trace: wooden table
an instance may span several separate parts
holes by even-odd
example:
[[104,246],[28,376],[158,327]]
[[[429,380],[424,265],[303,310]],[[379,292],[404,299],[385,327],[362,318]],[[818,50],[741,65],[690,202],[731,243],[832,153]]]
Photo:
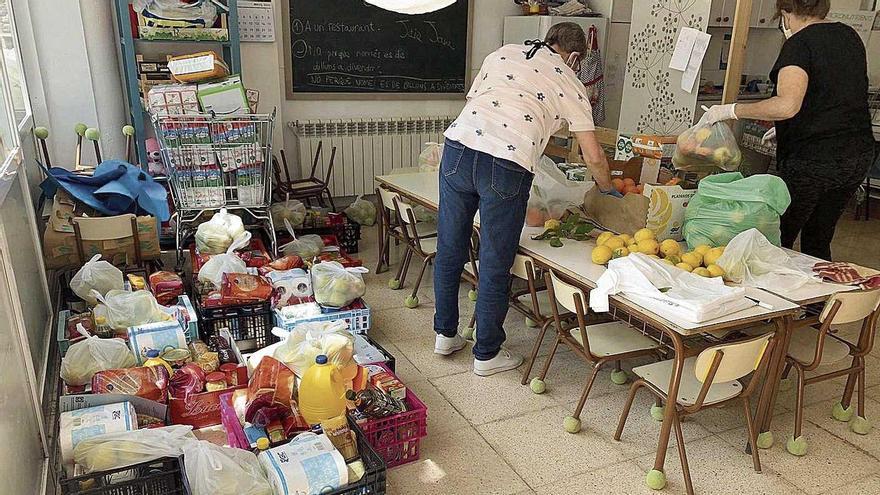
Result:
[[[669,387],[669,397],[677,397],[686,351],[683,338],[703,333],[748,328],[767,321],[774,321],[778,340],[786,345],[776,345],[770,364],[770,376],[777,379],[766,379],[762,388],[756,416],[757,425],[766,425],[762,431],[769,431],[772,403],[775,398],[791,332],[793,318],[801,306],[777,295],[759,289],[747,288],[748,295],[770,306],[772,310],[756,306],[699,324],[682,319],[673,312],[662,314],[649,310],[620,294],[610,297],[612,309],[616,317],[620,318],[621,313],[636,319],[658,330],[669,337],[675,352],[674,372]],[[588,257],[595,243],[591,241],[564,240],[561,248],[551,248],[547,242],[533,241],[530,237],[543,229],[525,227],[520,240],[520,252],[531,257],[543,268],[552,270],[586,291],[596,288],[596,282],[606,270],[604,266],[593,264]],[[436,211],[439,203],[439,182],[436,172],[381,176],[375,178],[382,186],[407,198],[411,201]],[[664,412],[654,469],[663,472],[668,443],[673,423],[673,408],[667,407]],[[478,216],[474,225],[479,226]]]

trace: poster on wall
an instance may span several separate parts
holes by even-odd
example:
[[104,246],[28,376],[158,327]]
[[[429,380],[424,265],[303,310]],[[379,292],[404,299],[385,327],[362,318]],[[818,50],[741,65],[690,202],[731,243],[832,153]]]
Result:
[[877,15],[877,11],[845,10],[831,10],[827,17],[828,20],[842,23],[848,25],[856,30],[866,47],[867,46]]
[[678,134],[692,125],[697,95],[681,89],[683,72],[668,69],[677,40],[679,31],[683,26],[706,32],[711,0],[644,0],[634,2],[619,127],[620,132],[668,135]]

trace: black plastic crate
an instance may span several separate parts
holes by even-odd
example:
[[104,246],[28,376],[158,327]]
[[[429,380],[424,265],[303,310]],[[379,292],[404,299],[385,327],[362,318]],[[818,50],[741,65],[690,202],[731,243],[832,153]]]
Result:
[[359,247],[359,241],[361,237],[361,227],[358,223],[346,218],[346,222],[341,232],[336,235],[342,249],[348,254],[358,253]]
[[196,297],[199,316],[200,335],[205,342],[221,328],[227,328],[241,351],[253,351],[267,346],[280,340],[271,333],[274,323],[272,307],[270,302],[264,302],[240,305],[204,308]]
[[392,372],[396,372],[396,361],[394,356],[382,346],[372,339],[367,335],[363,335],[368,342],[375,347],[384,354],[387,360],[385,364]]
[[[186,478],[183,466],[183,458],[167,457],[117,469],[97,472],[67,479],[60,479],[61,495],[190,495],[190,490]],[[383,472],[383,494],[384,492],[384,470]]]
[[386,492],[386,478],[387,468],[385,462],[368,442],[366,436],[357,424],[349,418],[349,425],[356,434],[358,450],[365,468],[365,472],[362,478],[357,482],[327,493],[330,495],[384,495]]

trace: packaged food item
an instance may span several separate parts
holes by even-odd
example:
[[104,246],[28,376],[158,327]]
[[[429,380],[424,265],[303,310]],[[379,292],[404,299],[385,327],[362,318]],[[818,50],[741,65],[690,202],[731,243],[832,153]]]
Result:
[[299,304],[309,299],[313,295],[310,276],[303,270],[298,268],[296,269],[274,271],[267,273],[266,277],[271,283],[274,289],[273,298],[273,307],[277,308]]
[[335,417],[345,413],[346,408],[345,387],[338,374],[337,368],[333,365],[328,363],[327,355],[318,355],[315,360],[315,364],[309,368],[302,377],[299,386],[298,404],[305,420],[310,424],[317,424],[327,419]]
[[257,302],[269,300],[272,295],[273,288],[271,283],[265,278],[259,275],[252,275],[244,273],[224,273],[222,278],[221,291],[221,295],[225,298],[232,299],[243,302]]
[[212,372],[206,376],[206,382],[205,389],[209,392],[227,389],[226,375],[222,372]]
[[361,413],[370,418],[382,418],[406,411],[406,406],[402,401],[393,397],[392,396],[377,389],[368,388],[356,393],[352,390],[347,391],[346,398],[354,403],[357,410]]
[[202,392],[205,389],[206,375],[203,369],[196,364],[189,363],[174,372],[170,379],[168,387],[169,393],[172,398],[183,399],[190,395]]
[[62,360],[60,375],[66,384],[76,386],[86,385],[92,380],[94,375],[99,372],[119,368],[125,368],[136,365],[136,360],[125,342],[119,339],[102,339],[96,336],[89,336],[80,325],[80,333],[85,339],[79,342],[72,344]]
[[234,363],[225,363],[220,365],[219,370],[224,374],[226,383],[229,387],[233,387],[238,385],[238,381],[237,372],[238,365]]
[[106,316],[99,316],[95,318],[95,329],[94,334],[101,338],[112,338],[117,336],[117,332],[108,324]]
[[175,457],[182,455],[182,446],[196,440],[192,433],[192,426],[173,425],[157,428],[104,434],[84,440],[78,444],[74,450],[74,461],[88,473],[119,468],[168,456]]
[[231,342],[219,334],[210,336],[208,345],[218,353],[220,363],[223,364],[231,363],[238,364],[238,359],[233,350]]
[[283,363],[269,356],[264,356],[254,371],[249,382],[245,415],[245,421],[260,426],[266,426],[270,421],[284,417],[292,413],[291,404],[295,395],[296,386],[294,373]]
[[333,444],[342,455],[346,462],[350,462],[359,457],[356,441],[354,434],[349,427],[347,418],[344,414],[336,417],[327,419],[321,422],[321,428]]
[[339,262],[327,262],[314,265],[311,270],[313,288],[316,301],[323,306],[330,308],[342,308],[365,294],[366,286],[361,275],[369,271],[364,267],[344,268]]
[[397,399],[402,400],[406,398],[406,387],[398,380],[396,376],[389,372],[383,372],[370,375],[370,384],[374,387]]
[[277,259],[258,269],[258,273],[264,276],[273,271],[281,271],[294,269],[303,267],[303,261],[299,256],[293,255],[287,255]]
[[189,350],[184,348],[176,348],[167,350],[162,354],[162,358],[170,364],[172,368],[180,368],[191,361],[191,354]]
[[197,358],[196,362],[206,373],[210,373],[214,372],[218,370],[220,365],[219,354],[216,352],[207,352],[202,354]]
[[162,366],[153,366],[151,367],[137,367],[121,369],[113,369],[99,372],[94,375],[91,382],[92,392],[97,394],[108,393],[134,395],[162,403],[167,403],[167,388],[169,380],[168,371]]
[[275,419],[269,422],[265,429],[269,439],[270,443],[275,444],[279,444],[285,441],[287,437],[285,435],[283,426],[280,420]]
[[160,357],[160,352],[156,349],[151,349],[146,352],[147,359],[144,363],[144,367],[157,366],[161,366],[165,368],[168,372],[170,377],[174,371],[171,366],[167,361]]
[[142,276],[130,273],[125,275],[128,280],[131,287],[132,291],[144,290],[146,285],[146,279]]
[[185,293],[183,281],[179,275],[173,272],[167,271],[161,271],[153,273],[149,277],[149,281],[152,292],[160,304],[167,306],[171,305],[177,301],[179,297]]
[[247,267],[261,268],[270,264],[271,260],[267,253],[260,249],[250,249],[239,253],[239,257],[244,261]]
[[[77,342],[86,338],[87,336],[96,334],[96,327],[94,318],[91,312],[86,312],[79,314],[73,314],[69,316],[65,324],[67,340],[71,343]],[[82,335],[77,329],[77,325],[81,326],[87,335]]]
[[98,303],[93,291],[102,296],[113,290],[124,290],[124,281],[122,272],[109,262],[101,260],[101,254],[96,254],[80,268],[70,281],[70,287],[73,292],[91,306],[95,306]]
[[134,430],[138,428],[138,417],[133,406],[129,401],[96,406],[71,411],[63,412],[59,415],[59,441],[63,464],[68,464],[72,462],[75,447],[82,441],[92,437],[108,433]]

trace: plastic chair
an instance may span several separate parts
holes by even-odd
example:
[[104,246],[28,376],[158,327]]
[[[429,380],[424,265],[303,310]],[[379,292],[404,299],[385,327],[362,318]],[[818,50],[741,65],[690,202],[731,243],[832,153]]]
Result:
[[[400,195],[380,187],[375,189],[379,203],[377,211],[377,221],[379,232],[379,258],[375,274],[383,271],[383,263],[386,267],[390,266],[390,244],[393,237],[395,244],[405,242],[394,200],[398,199],[402,201]],[[429,222],[418,222],[420,236],[424,238],[436,237],[437,233],[436,224]],[[399,288],[399,285],[390,287],[394,289]],[[395,280],[392,280],[390,285],[394,285]]]
[[[861,436],[870,432],[871,426],[865,415],[865,357],[873,348],[876,325],[880,312],[880,289],[874,290],[837,293],[830,298],[815,321],[808,321],[793,332],[786,361],[785,377],[793,367],[797,373],[797,397],[794,435],[787,441],[786,448],[793,455],[805,455],[807,450],[807,441],[801,434],[802,430],[805,386],[847,375],[848,379],[841,401],[833,406],[831,414],[834,419],[844,422],[850,422],[850,429]],[[836,335],[837,331],[832,327],[861,321],[862,325],[857,339],[854,343]],[[809,377],[805,373],[818,367],[832,365],[851,357],[853,361],[849,367]],[[856,385],[858,386],[857,411],[855,418],[850,403]]]
[[[331,155],[324,179],[316,176],[319,162],[323,155],[323,142],[319,142],[313,161],[309,178],[290,180],[286,159],[282,149],[281,156],[286,179],[278,188],[284,195],[285,199],[297,199],[311,206],[313,198],[320,206],[325,207],[324,196],[328,200],[333,211],[336,209],[329,187],[332,176],[337,148],[335,146],[331,148]],[[280,173],[274,172],[276,177],[280,177]],[[277,160],[273,164],[273,168],[277,166]]]
[[399,284],[397,288],[402,287],[413,255],[423,258],[422,265],[411,295],[405,299],[405,306],[411,309],[420,305],[417,293],[427,267],[432,261],[436,255],[437,249],[437,237],[425,238],[418,231],[418,226],[412,206],[401,201],[399,197],[394,197],[393,201],[400,225],[400,229],[406,248],[403,260],[400,266],[396,280]]
[[[642,387],[646,388],[665,404],[674,408],[673,423],[686,488],[689,495],[694,493],[688,465],[681,425],[681,418],[707,408],[721,406],[732,400],[741,399],[747,422],[749,441],[755,471],[760,473],[761,469],[757,445],[756,427],[750,406],[750,399],[766,371],[775,342],[770,333],[753,339],[710,347],[702,351],[698,356],[685,359],[682,369],[677,396],[670,405],[668,390],[673,375],[676,371],[675,360],[667,360],[634,368],[633,372],[640,378],[633,383],[613,438],[619,442],[637,390]],[[662,480],[658,489],[665,485],[665,475],[661,472],[651,470],[649,478],[658,478]],[[652,415],[656,418],[662,416],[663,410],[652,409]],[[745,387],[739,380],[751,374],[751,378]],[[659,441],[668,442],[668,437]]]
[[[565,429],[570,433],[578,433],[581,427],[580,415],[600,369],[608,363],[614,363],[615,369],[611,376],[613,382],[621,385],[626,383],[627,375],[620,367],[621,360],[648,356],[659,358],[660,345],[653,339],[623,322],[617,321],[587,325],[587,298],[582,290],[559,279],[551,270],[545,276],[553,318],[556,328],[556,340],[539,377],[532,380],[531,387],[533,392],[542,394],[545,389],[544,380],[560,343],[567,346],[592,366],[593,370],[584,386],[580,399],[573,415],[565,418],[564,423]],[[573,313],[577,319],[574,325],[565,325],[559,305]]]
[[[84,247],[84,241],[100,242],[105,241],[116,241],[131,238],[134,248],[134,265],[141,270],[146,270],[147,268],[142,257],[141,247],[136,216],[132,213],[108,217],[77,217],[70,219],[74,230],[75,242],[80,264],[84,264],[91,255],[86,253]],[[131,260],[125,259],[123,260],[108,260],[115,264],[121,264],[127,268],[132,265]]]

